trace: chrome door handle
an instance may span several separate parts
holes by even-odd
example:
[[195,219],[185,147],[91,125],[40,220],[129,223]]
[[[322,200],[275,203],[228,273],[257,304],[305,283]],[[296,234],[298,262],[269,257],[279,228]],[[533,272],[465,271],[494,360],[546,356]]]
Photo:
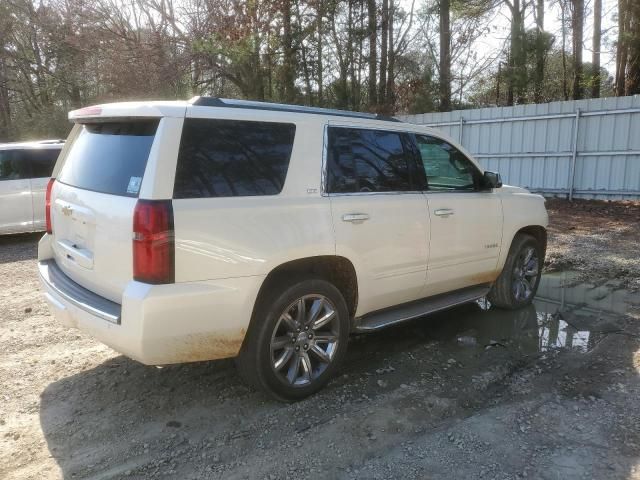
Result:
[[445,217],[447,217],[454,214],[454,210],[452,209],[448,209],[444,208],[446,209],[438,209],[434,211],[434,214],[438,216]]
[[368,214],[364,213],[352,213],[350,214],[345,214],[342,216],[342,220],[346,222],[360,223],[370,218]]

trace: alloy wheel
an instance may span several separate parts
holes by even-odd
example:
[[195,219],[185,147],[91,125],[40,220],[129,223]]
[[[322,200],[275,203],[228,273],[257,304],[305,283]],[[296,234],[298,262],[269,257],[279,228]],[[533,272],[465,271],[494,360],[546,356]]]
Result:
[[514,267],[512,279],[512,288],[515,299],[519,301],[525,301],[529,299],[533,293],[538,277],[540,273],[538,256],[535,248],[531,247],[526,247],[521,251],[516,260]]
[[331,363],[337,350],[339,340],[339,321],[336,308],[328,298],[319,294],[310,294],[302,297],[290,304],[280,316],[273,331],[270,344],[271,365],[280,380],[288,385],[297,386],[306,386],[321,375]]

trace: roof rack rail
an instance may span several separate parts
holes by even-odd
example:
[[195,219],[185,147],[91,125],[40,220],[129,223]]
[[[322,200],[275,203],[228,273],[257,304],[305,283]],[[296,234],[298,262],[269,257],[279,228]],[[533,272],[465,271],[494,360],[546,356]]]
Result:
[[197,96],[190,100],[190,104],[198,106],[250,109],[285,112],[327,115],[356,118],[397,122],[402,122],[396,118],[370,113],[350,111],[335,109],[294,105],[257,101],[230,99],[226,99],[215,97]]

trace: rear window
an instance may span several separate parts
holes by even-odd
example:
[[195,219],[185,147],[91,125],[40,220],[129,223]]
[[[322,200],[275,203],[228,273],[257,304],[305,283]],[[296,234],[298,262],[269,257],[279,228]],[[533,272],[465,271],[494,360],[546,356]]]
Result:
[[136,120],[134,121],[84,124],[80,132],[66,158],[57,180],[68,185],[88,190],[121,196],[137,197],[140,187],[159,120]]
[[275,195],[282,191],[289,163],[295,134],[295,124],[211,119],[186,119],[184,124],[175,179],[174,198],[179,199],[191,198]]

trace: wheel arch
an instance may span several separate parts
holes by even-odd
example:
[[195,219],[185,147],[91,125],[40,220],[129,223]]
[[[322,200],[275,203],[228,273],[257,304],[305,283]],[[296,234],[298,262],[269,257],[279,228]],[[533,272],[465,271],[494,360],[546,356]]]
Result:
[[504,242],[503,245],[498,262],[498,272],[502,272],[508,256],[512,244],[517,235],[521,233],[533,236],[537,240],[539,241],[542,247],[543,255],[543,259],[546,254],[547,242],[547,230],[545,226],[538,224],[532,224],[528,225],[520,226],[510,231],[514,233],[504,235],[509,242]]
[[[487,297],[491,303],[501,308],[513,310],[521,307],[530,304],[536,292],[540,282],[547,242],[547,233],[546,228],[540,225],[529,225],[520,228],[513,233],[508,248],[504,250],[505,254],[501,267],[501,272],[493,285]],[[518,257],[520,251],[532,238],[540,245],[542,252],[542,263],[538,263],[538,269],[532,274],[526,275],[531,277],[535,274],[535,281],[531,284],[531,279],[527,278],[525,284],[529,285],[531,291],[526,297],[522,298],[518,297],[518,293],[513,291],[514,282],[524,282],[525,268],[514,269],[514,263]],[[513,258],[513,262],[510,265],[509,269],[505,270],[509,258]]]
[[273,289],[282,282],[297,277],[315,276],[333,284],[342,294],[345,299],[351,319],[355,314],[358,301],[358,283],[355,268],[352,262],[345,257],[334,255],[321,255],[319,256],[306,257],[288,261],[277,266],[269,272],[263,281],[255,301],[249,329],[250,330],[256,316],[256,310],[261,302],[270,295],[274,293]]
[[[320,279],[330,283],[344,296],[350,316],[353,317],[357,304],[357,280],[354,266],[346,257],[331,255],[322,255],[295,259],[281,264],[272,269],[263,280],[254,303],[250,322],[236,361],[239,373],[248,384],[254,387],[263,389],[277,398],[286,401],[296,400],[315,392],[324,385],[330,376],[318,383],[312,383],[304,388],[311,388],[311,391],[301,390],[297,393],[286,393],[274,386],[274,382],[264,372],[264,343],[265,327],[269,328],[269,322],[263,322],[264,316],[260,314],[265,309],[270,307],[270,301],[277,301],[283,293],[282,289],[296,284],[301,280]],[[329,363],[327,369],[336,367],[344,356],[347,343],[346,339],[339,343],[337,361]],[[348,337],[351,326],[348,322],[340,322],[341,333]],[[334,288],[329,289],[335,294]],[[271,316],[267,320],[274,320]],[[272,372],[271,366],[268,371]],[[340,306],[342,312],[344,307]]]
[[543,257],[546,255],[547,241],[547,230],[545,227],[538,225],[530,225],[521,228],[515,233],[511,241],[512,244],[515,236],[521,233],[523,234],[527,234],[534,237],[538,241],[542,247]]

